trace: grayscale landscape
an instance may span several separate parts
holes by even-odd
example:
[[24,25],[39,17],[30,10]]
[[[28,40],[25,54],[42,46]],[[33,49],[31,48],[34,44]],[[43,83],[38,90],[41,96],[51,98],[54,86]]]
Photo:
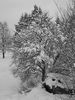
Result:
[[5,0],[0,0],[0,52],[0,100],[75,100],[75,0],[9,0],[3,1]]

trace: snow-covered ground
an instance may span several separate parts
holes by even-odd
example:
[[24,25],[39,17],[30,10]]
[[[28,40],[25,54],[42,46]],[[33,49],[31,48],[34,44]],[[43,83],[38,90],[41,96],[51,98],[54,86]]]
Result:
[[[0,100],[72,100],[70,99],[66,96],[65,95],[60,97],[60,95],[54,95],[47,92],[39,86],[40,87],[35,88],[29,93],[25,95],[26,94],[19,94],[18,92],[20,85],[20,80],[13,77],[13,76],[10,69],[12,68],[10,67],[11,61],[11,54],[9,53],[7,53],[6,56],[5,60],[4,58],[3,60],[0,54]],[[61,98],[64,97],[64,99]]]
[[0,53],[0,99],[1,100],[1,98],[4,98],[2,97],[6,98],[7,96],[11,96],[13,94],[17,93],[18,89],[19,89],[20,81],[19,79],[14,78],[10,70],[12,68],[10,67],[11,61],[11,54],[7,53],[6,54],[6,58],[4,59],[2,59],[2,55]]

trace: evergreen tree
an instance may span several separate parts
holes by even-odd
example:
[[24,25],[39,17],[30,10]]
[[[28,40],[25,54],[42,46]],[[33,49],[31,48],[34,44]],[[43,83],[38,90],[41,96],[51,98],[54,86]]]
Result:
[[[27,76],[27,78],[33,75],[33,73],[35,77],[36,76],[38,72],[38,75],[40,75],[41,80],[44,81],[46,77],[46,74],[50,71],[47,69],[50,69],[52,65],[53,61],[54,60],[56,55],[58,51],[58,45],[57,45],[59,40],[61,40],[61,35],[63,34],[59,35],[60,31],[59,33],[57,26],[52,22],[50,16],[49,18],[48,13],[42,11],[40,7],[37,7],[35,4],[34,9],[29,15],[25,13],[24,17],[23,15],[22,15],[19,22],[18,21],[18,25],[16,25],[15,30],[16,28],[16,32],[14,38],[14,49],[13,60],[16,65],[16,70],[14,70],[14,73],[18,73],[16,74],[24,81],[25,81]],[[19,32],[18,30],[19,28]]]

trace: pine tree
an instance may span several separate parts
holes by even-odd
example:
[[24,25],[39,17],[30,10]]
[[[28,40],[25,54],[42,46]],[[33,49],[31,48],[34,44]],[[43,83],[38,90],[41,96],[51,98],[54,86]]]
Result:
[[[22,15],[19,22],[18,23],[17,27],[15,27],[16,31],[14,38],[14,53],[13,58],[14,62],[16,65],[16,71],[13,72],[16,73],[17,73],[20,78],[21,78],[24,82],[27,76],[28,79],[28,77],[33,75],[33,73],[35,77],[37,74],[37,72],[39,76],[40,74],[41,81],[44,81],[46,77],[46,75],[49,71],[50,66],[52,66],[53,60],[51,59],[55,59],[56,53],[58,50],[58,45],[57,47],[58,42],[61,38],[59,35],[58,29],[56,25],[52,22],[50,16],[49,18],[48,13],[42,11],[40,7],[37,7],[35,4],[34,9],[34,11],[33,9],[30,15],[29,13],[29,15],[25,13],[24,17],[23,15]],[[17,28],[18,26],[19,30],[18,32]],[[58,41],[58,36],[60,38]],[[29,76],[26,75],[28,74]]]

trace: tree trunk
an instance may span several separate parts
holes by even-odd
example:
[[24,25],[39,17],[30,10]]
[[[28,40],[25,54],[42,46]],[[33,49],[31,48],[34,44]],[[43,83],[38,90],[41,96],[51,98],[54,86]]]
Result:
[[2,53],[3,55],[3,60],[5,57],[5,53],[3,49]]
[[4,60],[5,57],[5,47],[3,43],[2,54]]
[[46,81],[45,80],[45,69],[43,69],[42,72],[42,82]]
[[42,67],[43,65],[42,74],[42,82],[44,82],[46,77],[46,66],[44,61],[42,59]]

